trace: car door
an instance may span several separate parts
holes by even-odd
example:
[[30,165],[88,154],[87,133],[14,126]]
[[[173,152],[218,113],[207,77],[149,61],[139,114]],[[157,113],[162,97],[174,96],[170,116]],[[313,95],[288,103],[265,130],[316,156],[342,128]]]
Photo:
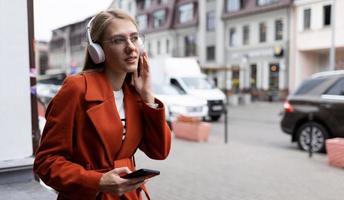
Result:
[[340,78],[321,96],[322,100],[320,105],[321,109],[327,110],[333,117],[331,117],[333,121],[334,127],[332,127],[333,132],[333,136],[337,137],[338,136],[344,137],[344,78]]

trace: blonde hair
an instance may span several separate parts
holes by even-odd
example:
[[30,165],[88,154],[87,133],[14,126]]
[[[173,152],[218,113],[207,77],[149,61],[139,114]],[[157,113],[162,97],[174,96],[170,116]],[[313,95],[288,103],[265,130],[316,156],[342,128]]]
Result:
[[[94,18],[91,24],[90,34],[91,34],[92,41],[99,44],[103,39],[105,31],[112,19],[120,19],[127,20],[133,23],[136,27],[138,30],[138,26],[134,18],[129,15],[125,12],[121,10],[117,9],[112,9],[108,10],[102,11],[101,12],[94,16]],[[86,49],[84,66],[83,71],[90,69],[100,69],[104,67],[103,63],[95,64],[91,58],[87,50],[88,49]]]

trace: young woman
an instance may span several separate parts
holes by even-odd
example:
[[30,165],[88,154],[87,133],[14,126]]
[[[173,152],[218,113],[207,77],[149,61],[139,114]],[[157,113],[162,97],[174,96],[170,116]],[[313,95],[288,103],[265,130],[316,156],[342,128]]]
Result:
[[45,183],[55,189],[58,193],[58,199],[84,200],[93,199],[124,199],[133,200],[140,199],[142,189],[148,197],[143,178],[129,179],[124,179],[120,177],[135,170],[134,154],[138,148],[152,159],[164,159],[169,155],[171,139],[170,131],[166,122],[163,104],[152,96],[150,89],[150,79],[149,68],[146,55],[140,51],[140,35],[135,21],[127,14],[118,10],[110,10],[101,12],[92,18],[87,28],[89,44],[83,73],[67,77],[61,89],[49,104],[46,114],[47,121],[43,133],[40,146],[36,154],[34,170]]

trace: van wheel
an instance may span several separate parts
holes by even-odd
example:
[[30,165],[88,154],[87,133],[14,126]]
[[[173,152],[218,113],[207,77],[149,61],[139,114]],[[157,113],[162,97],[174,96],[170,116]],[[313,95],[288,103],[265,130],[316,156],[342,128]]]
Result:
[[221,115],[218,115],[214,116],[210,116],[212,121],[218,121],[220,119]]
[[[318,123],[314,122],[311,124],[313,125],[312,130],[312,148],[313,152],[317,152],[317,153],[321,152],[325,152],[325,140],[329,138],[328,133],[324,126]],[[297,132],[297,140],[299,148],[302,150],[308,151],[309,150],[310,138],[310,132],[311,126],[310,128],[311,123],[307,122],[300,127]]]

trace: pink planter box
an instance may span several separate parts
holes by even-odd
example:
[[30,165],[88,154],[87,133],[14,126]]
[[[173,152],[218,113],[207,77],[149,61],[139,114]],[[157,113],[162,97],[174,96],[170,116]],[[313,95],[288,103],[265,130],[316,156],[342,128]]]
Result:
[[326,144],[327,154],[329,162],[329,164],[333,166],[340,167],[344,168],[344,138],[333,138],[335,139],[330,139],[326,140]]
[[185,139],[199,142],[202,141],[208,141],[208,138],[210,130],[210,123],[202,122],[188,122],[174,121],[176,122],[172,122],[172,128],[174,133],[177,138]]

